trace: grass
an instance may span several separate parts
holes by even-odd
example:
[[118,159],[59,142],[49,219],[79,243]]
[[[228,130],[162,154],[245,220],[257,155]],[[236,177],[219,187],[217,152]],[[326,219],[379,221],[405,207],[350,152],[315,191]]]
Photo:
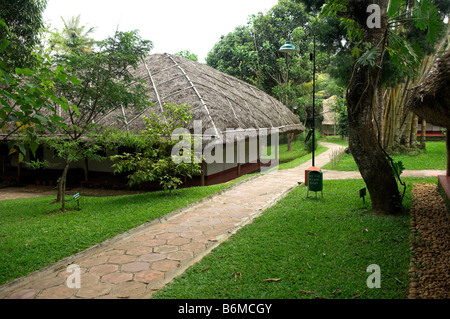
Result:
[[[295,189],[252,223],[243,228],[163,289],[153,295],[154,299],[190,299],[212,299],[216,298],[231,299],[270,299],[325,298],[348,299],[354,298],[369,299],[399,299],[406,298],[408,286],[410,218],[408,214],[396,216],[376,216],[369,210],[370,202],[363,203],[357,191],[365,185],[362,180],[324,181],[324,197],[306,199],[306,186],[300,186]],[[370,264],[379,264],[381,271],[381,289],[371,289],[367,288],[367,279],[371,273],[365,271]],[[405,200],[406,210],[411,206],[410,194],[411,185],[416,182],[436,182],[435,179],[407,178],[408,190]]]
[[[308,154],[306,150],[305,149],[305,144],[298,136],[297,139],[293,141],[292,146],[292,151],[288,152],[287,147],[287,143],[279,145],[279,157],[280,163],[285,163],[293,160]],[[269,149],[271,149],[270,146]]]
[[[172,196],[168,197],[165,192],[154,192],[136,195],[112,197],[82,197],[80,201],[81,211],[76,210],[77,206],[76,202],[72,200],[65,204],[69,212],[65,213],[60,212],[60,204],[51,204],[54,196],[31,199],[5,200],[0,202],[0,285],[56,262],[62,259],[159,217],[188,205],[207,196],[218,192],[258,173],[257,172],[243,176],[224,184],[174,190]],[[283,164],[278,168],[302,164],[299,162],[308,160],[308,154],[287,163]],[[299,151],[292,154],[282,147],[279,154],[287,154],[284,158],[294,158],[303,152]],[[294,149],[299,149],[302,145],[294,143]]]
[[[293,168],[302,164],[311,159],[311,153],[308,153],[305,149],[305,144],[303,140],[302,141],[303,136],[297,136],[297,139],[293,141],[292,146],[292,151],[288,152],[287,147],[287,143],[279,144],[279,158],[280,164],[276,169],[288,169]],[[315,153],[316,156],[319,155],[328,149],[319,145],[316,150]],[[271,155],[271,148],[269,147],[267,152]]]
[[0,202],[0,285],[25,275],[87,248],[187,205],[230,186],[235,182],[226,184],[175,190],[170,198],[163,192],[154,192],[143,194],[112,197],[82,197],[80,205],[82,209],[77,211],[75,201],[67,202],[68,212],[62,213],[59,209],[61,204],[51,204],[55,197],[44,197],[29,199],[5,200]]
[[[364,186],[361,180],[325,181],[324,199],[306,199],[306,188],[301,186],[251,224],[240,231],[166,289],[154,296],[160,298],[312,298],[317,296],[332,298],[403,298],[407,283],[409,220],[408,216],[387,217],[375,216],[369,211],[370,203],[363,205],[357,191]],[[67,204],[69,212],[61,213],[57,204],[51,204],[53,197],[0,201],[0,284],[28,274],[107,239],[115,236],[224,189],[249,176],[244,176],[225,184],[176,190],[170,198],[161,192],[115,197],[82,197],[80,211],[75,210],[76,204],[73,200]],[[368,289],[365,284],[368,274],[364,269],[373,262],[381,266],[382,274],[382,289]],[[310,154],[288,152],[281,145],[280,152],[287,162],[280,165],[280,169],[295,167],[310,159]],[[292,148],[301,150],[301,141]],[[315,154],[323,152],[326,148],[320,147]],[[411,183],[417,180],[404,179]]]
[[[416,170],[433,169],[444,170],[446,167],[446,149],[445,142],[441,141],[437,141],[435,142],[427,142],[425,151],[415,151],[409,154],[395,154],[391,156],[394,161],[402,161],[406,170]],[[337,166],[332,167],[330,163],[324,166],[323,169],[330,169],[340,171],[357,171],[358,169],[356,164],[351,154],[345,154],[342,158]]]

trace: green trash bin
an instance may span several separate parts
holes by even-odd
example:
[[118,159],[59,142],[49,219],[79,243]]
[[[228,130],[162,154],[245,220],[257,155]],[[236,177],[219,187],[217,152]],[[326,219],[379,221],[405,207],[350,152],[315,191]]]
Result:
[[309,191],[311,191],[316,192],[316,196],[317,196],[317,192],[321,192],[323,198],[323,175],[322,171],[310,171],[308,174],[308,188],[307,197],[309,197]]

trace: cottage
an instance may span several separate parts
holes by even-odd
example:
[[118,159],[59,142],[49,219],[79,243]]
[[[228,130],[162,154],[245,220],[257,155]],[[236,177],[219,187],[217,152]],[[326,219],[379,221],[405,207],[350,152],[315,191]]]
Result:
[[[141,63],[135,71],[138,76],[145,80],[150,90],[149,99],[155,103],[152,107],[142,110],[120,108],[93,120],[100,126],[115,126],[135,133],[145,128],[145,122],[141,119],[151,111],[163,111],[165,103],[186,104],[191,106],[192,122],[188,128],[192,134],[201,134],[205,146],[215,143],[223,143],[224,149],[223,160],[202,163],[202,174],[193,181],[193,185],[204,185],[218,183],[230,180],[239,176],[259,169],[264,165],[273,165],[278,159],[273,157],[270,162],[261,160],[261,139],[267,140],[269,144],[277,145],[279,134],[300,133],[305,130],[298,118],[285,105],[262,91],[251,85],[203,64],[169,54],[155,54],[143,58]],[[73,164],[71,169],[78,169],[85,182],[92,182],[100,180],[119,182],[112,174],[111,164],[108,160],[103,162],[85,161]],[[50,150],[43,148],[37,156],[49,161],[54,169],[60,169],[57,159],[52,158]],[[3,169],[2,174],[6,175],[7,168],[17,168],[17,161],[3,154],[2,161]],[[233,131],[232,138],[226,134],[227,130]],[[256,138],[256,153],[253,144]],[[227,155],[232,150],[234,156]],[[115,155],[117,152],[106,155]]]

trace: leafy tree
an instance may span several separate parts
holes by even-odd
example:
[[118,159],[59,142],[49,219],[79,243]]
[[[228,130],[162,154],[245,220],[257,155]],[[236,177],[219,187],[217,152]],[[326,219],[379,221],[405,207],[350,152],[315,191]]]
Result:
[[85,141],[64,139],[57,136],[49,136],[42,139],[42,142],[50,147],[54,152],[56,156],[64,160],[64,167],[63,172],[58,184],[58,193],[56,202],[62,202],[61,211],[65,212],[65,199],[66,177],[71,163],[78,161],[85,158],[100,161],[106,158],[100,155],[102,149],[100,145],[96,144],[95,136],[90,136],[90,138]]
[[180,56],[187,59],[197,62],[198,62],[198,55],[195,54],[188,50],[184,50],[175,54],[175,55]]
[[[405,1],[383,0],[374,1],[340,0],[328,0],[325,12],[333,12],[338,14],[346,25],[349,35],[358,39],[359,46],[353,52],[361,52],[353,67],[346,93],[346,97],[348,109],[349,145],[362,176],[365,181],[371,197],[373,209],[377,212],[387,214],[398,214],[401,210],[402,197],[399,192],[396,179],[399,175],[394,173],[391,163],[386,158],[386,153],[379,144],[377,138],[377,127],[375,118],[377,103],[376,95],[384,65],[383,61],[386,54],[399,57],[393,62],[400,66],[410,66],[417,63],[416,55],[407,39],[397,37],[395,33],[390,31],[390,24],[400,20],[399,10]],[[423,0],[417,3],[416,10],[413,15],[416,27],[422,30],[427,30],[427,38],[432,41],[438,33],[440,25],[434,13],[435,8],[428,0]],[[370,27],[367,23],[368,16],[367,11],[368,6],[374,3],[380,7],[380,27]]]
[[[97,42],[93,51],[79,50],[70,50],[57,56],[57,62],[71,70],[54,88],[58,96],[65,97],[72,106],[65,120],[65,126],[59,128],[60,136],[60,143],[53,142],[58,155],[66,162],[60,181],[59,191],[60,195],[65,193],[65,181],[70,164],[81,156],[88,155],[85,145],[82,141],[88,137],[97,127],[95,122],[108,112],[121,108],[131,108],[142,109],[151,104],[147,97],[147,89],[143,84],[143,80],[134,76],[131,71],[138,65],[141,58],[149,52],[152,47],[151,41],[143,40],[136,31],[126,32],[117,31],[113,37],[109,37],[103,41]],[[63,195],[57,198],[63,198]]]
[[4,50],[0,51],[0,59],[3,63],[3,67],[13,72],[16,67],[22,68],[31,67],[35,61],[35,56],[31,54],[36,46],[39,42],[39,30],[43,27],[42,14],[47,4],[47,0],[2,0],[0,3],[0,18],[8,27],[8,31],[4,28],[0,28],[0,38],[9,41],[8,50]]
[[[65,111],[69,111],[69,104],[66,98],[55,96],[54,88],[61,79],[67,77],[67,70],[61,66],[54,67],[50,58],[34,54],[35,59],[34,68],[17,68],[13,71],[0,59],[0,128],[2,135],[1,141],[9,141],[10,153],[19,153],[19,164],[26,153],[26,143],[30,145],[31,152],[35,152],[38,146],[37,135],[43,132],[54,133],[58,128],[65,127],[62,119],[57,113],[56,106]],[[0,54],[8,50],[10,43],[8,36],[0,39]],[[0,19],[0,29],[3,34],[9,34],[9,29],[4,21]]]
[[136,185],[145,182],[156,182],[163,187],[164,190],[168,190],[169,194],[186,180],[201,172],[199,163],[195,160],[194,147],[194,141],[190,138],[190,152],[187,154],[176,154],[187,158],[182,161],[175,161],[172,156],[172,151],[177,143],[171,136],[177,129],[187,127],[191,120],[189,112],[190,107],[186,105],[165,104],[164,111],[160,116],[153,112],[145,119],[146,123],[146,129],[138,135],[140,140],[139,145],[136,145],[137,152],[133,154],[127,153],[110,158],[116,163],[113,165],[115,173],[119,173],[130,172],[129,179],[129,185]]
[[261,74],[259,73],[258,60],[258,54],[255,47],[251,30],[249,26],[239,26],[232,32],[220,38],[220,40],[212,49],[208,54],[206,58],[206,64],[220,71],[231,75],[245,81],[259,86]]
[[50,46],[50,50],[58,52],[64,52],[77,51],[92,52],[95,40],[89,36],[95,31],[95,28],[93,27],[86,30],[86,26],[80,25],[80,15],[70,18],[70,20],[66,22],[61,16],[61,18],[64,24],[64,28],[60,31],[56,30],[52,32],[49,41]]

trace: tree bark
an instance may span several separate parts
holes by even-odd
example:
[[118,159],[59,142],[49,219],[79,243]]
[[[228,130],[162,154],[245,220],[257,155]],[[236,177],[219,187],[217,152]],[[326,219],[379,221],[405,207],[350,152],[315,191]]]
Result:
[[288,136],[288,140],[287,151],[290,152],[292,151],[292,145],[294,137],[294,133],[288,133],[287,138]]
[[[349,121],[349,146],[361,174],[365,182],[370,195],[374,211],[383,214],[396,214],[401,212],[401,198],[393,170],[386,158],[383,150],[377,140],[377,135],[374,129],[373,120],[373,112],[376,108],[375,103],[380,72],[380,68],[355,64],[347,92],[348,117]],[[382,9],[381,18],[381,28],[368,28],[366,23],[367,15],[366,10],[369,5],[374,3],[383,8],[387,8],[388,0],[369,1],[349,0],[348,12],[364,29],[363,42],[371,43],[372,47],[378,46],[381,53],[375,60],[377,65],[381,65],[385,44],[387,29],[387,18],[386,11]]]
[[59,184],[59,188],[58,190],[61,201],[61,211],[65,212],[65,198],[66,182],[66,178],[70,163],[69,161],[66,161],[66,164],[62,174],[61,179]]
[[447,127],[446,130],[446,141],[447,159],[447,163],[446,176],[450,177],[450,140],[449,135],[450,131],[450,127]]

